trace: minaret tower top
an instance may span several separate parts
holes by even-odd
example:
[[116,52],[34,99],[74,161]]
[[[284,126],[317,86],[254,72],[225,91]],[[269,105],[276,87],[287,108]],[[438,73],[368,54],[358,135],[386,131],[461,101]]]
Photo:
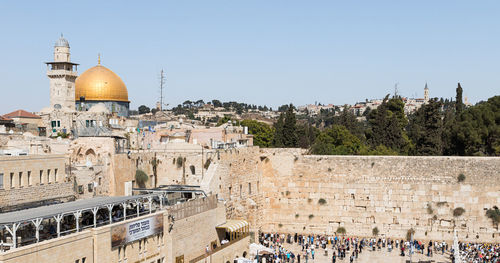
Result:
[[68,42],[61,33],[61,37],[55,42],[54,49],[54,60],[51,62],[46,62],[47,66],[47,75],[50,81],[50,95],[51,109],[59,109],[63,108],[75,111],[75,81],[78,75],[77,72],[77,68],[78,64],[70,62],[70,47]]

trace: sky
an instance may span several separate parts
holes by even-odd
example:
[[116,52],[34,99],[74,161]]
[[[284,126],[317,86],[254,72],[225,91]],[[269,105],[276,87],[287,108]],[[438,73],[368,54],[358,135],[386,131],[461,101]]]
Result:
[[79,73],[97,64],[97,54],[101,54],[101,63],[119,75],[127,86],[132,110],[143,104],[153,107],[159,99],[159,77],[161,68],[166,72],[165,100],[171,107],[188,100],[207,100],[235,101],[275,107],[289,103],[300,105],[318,103],[349,104],[394,93],[394,88],[397,83],[399,94],[410,97],[423,97],[424,84],[428,83],[431,97],[454,98],[456,86],[460,82],[469,101],[474,103],[500,94],[500,1],[398,1],[295,1],[291,0],[209,1],[19,1],[1,0],[0,8],[0,115],[19,109],[37,111],[49,105],[49,83],[44,62],[52,61],[54,44],[62,32],[70,44],[72,61],[79,64]]

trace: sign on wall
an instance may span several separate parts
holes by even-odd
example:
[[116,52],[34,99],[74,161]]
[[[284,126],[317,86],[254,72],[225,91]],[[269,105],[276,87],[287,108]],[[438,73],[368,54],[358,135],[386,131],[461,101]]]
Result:
[[111,230],[111,244],[112,248],[124,245],[131,242],[150,236],[158,234],[163,232],[163,215],[162,214],[142,219],[112,227]]

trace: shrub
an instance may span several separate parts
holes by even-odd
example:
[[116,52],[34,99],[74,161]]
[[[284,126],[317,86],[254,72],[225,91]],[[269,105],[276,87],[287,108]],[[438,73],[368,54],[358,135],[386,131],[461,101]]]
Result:
[[375,226],[372,230],[372,234],[375,236],[377,236],[379,233],[379,229],[376,227]]
[[209,158],[205,161],[204,165],[204,169],[208,169],[211,163],[211,158]]
[[295,214],[295,218],[298,218],[299,216],[299,214]]
[[279,223],[278,226],[280,228],[284,225],[281,223]]
[[64,132],[58,132],[57,135],[57,137],[66,138],[70,137],[69,136],[69,134]]
[[147,182],[149,178],[147,174],[143,171],[138,169],[139,170],[136,170],[135,178],[136,182],[137,183],[139,187],[143,188],[145,187],[145,183]]
[[180,157],[177,157],[176,162],[177,168],[181,168],[182,167],[184,162],[182,158],[183,157],[178,156]]
[[290,195],[290,191],[286,190],[288,191],[285,192],[286,196]]
[[457,180],[460,184],[462,182],[465,181],[466,178],[464,174],[462,173],[458,175]]
[[498,226],[500,222],[500,211],[498,207],[496,206],[495,205],[492,209],[488,209],[486,212],[486,216],[491,219],[493,225],[498,229]]
[[439,207],[441,207],[447,204],[447,202],[445,201],[441,201],[443,202],[438,202],[437,205]]
[[318,200],[318,204],[323,205],[325,205],[327,202],[325,199],[321,198]]
[[310,219],[314,218],[314,216],[315,215],[311,214],[307,217]]
[[465,209],[461,207],[458,207],[453,210],[453,215],[454,217],[458,217],[465,213]]
[[412,228],[411,228],[407,231],[406,238],[407,240],[411,240],[412,239],[412,235],[416,234],[415,233],[415,230]]
[[336,233],[343,235],[346,234],[346,229],[343,227],[338,227],[336,231]]
[[427,213],[429,214],[433,214],[433,210],[431,205],[429,202],[427,205]]

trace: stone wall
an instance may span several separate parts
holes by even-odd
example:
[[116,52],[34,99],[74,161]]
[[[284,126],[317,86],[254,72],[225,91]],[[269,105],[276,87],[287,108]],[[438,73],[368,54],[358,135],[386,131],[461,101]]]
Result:
[[[339,226],[344,227],[349,235],[371,236],[373,227],[378,227],[381,235],[395,237],[405,237],[407,232],[412,227],[415,231],[415,237],[420,239],[451,240],[454,226],[458,230],[459,238],[465,240],[500,241],[500,235],[485,215],[485,211],[495,205],[500,205],[500,158],[488,157],[408,157],[386,156],[308,156],[295,149],[266,149],[260,151],[264,161],[262,178],[263,182],[262,191],[265,199],[262,220],[260,226],[263,231],[273,231],[333,234]],[[461,216],[453,217],[453,210],[459,207],[465,208],[465,213]],[[465,174],[464,182],[458,182],[457,178],[459,174]]]
[[65,201],[75,198],[73,183],[67,176],[65,167],[66,155],[30,155],[28,156],[8,156],[0,157],[0,180],[2,180],[2,186],[0,189],[0,207],[1,211],[7,211],[25,206],[30,206],[56,200]]

